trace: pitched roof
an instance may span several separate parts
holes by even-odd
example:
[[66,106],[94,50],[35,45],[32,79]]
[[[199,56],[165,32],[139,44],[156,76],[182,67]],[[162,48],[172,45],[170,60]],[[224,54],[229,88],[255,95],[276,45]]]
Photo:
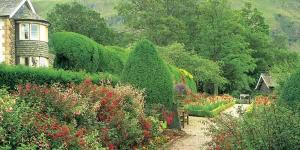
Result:
[[27,3],[32,11],[33,11],[34,14],[35,12],[35,11],[30,1],[31,0],[0,0],[0,16],[7,16],[11,17],[19,10],[21,6],[27,2]]
[[23,0],[0,0],[0,16],[10,16],[15,10]]
[[260,84],[264,82],[268,88],[272,88],[276,86],[276,83],[275,82],[269,74],[264,73],[263,72],[260,76],[259,80],[255,88],[257,90],[258,89]]
[[36,20],[45,22],[49,22],[36,14],[35,10],[30,1],[31,0],[0,0],[0,18],[1,16],[5,16],[18,20]]

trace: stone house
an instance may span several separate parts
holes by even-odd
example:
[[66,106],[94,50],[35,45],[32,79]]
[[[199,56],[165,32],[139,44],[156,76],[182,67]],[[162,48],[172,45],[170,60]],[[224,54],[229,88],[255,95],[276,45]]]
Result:
[[272,93],[276,85],[276,84],[270,75],[265,73],[262,73],[260,76],[260,77],[255,88],[255,90],[256,90],[264,94],[268,94]]
[[48,32],[49,22],[37,15],[35,10],[30,0],[0,0],[0,63],[15,65],[19,64],[34,67],[49,67],[49,59],[50,55],[48,51]]

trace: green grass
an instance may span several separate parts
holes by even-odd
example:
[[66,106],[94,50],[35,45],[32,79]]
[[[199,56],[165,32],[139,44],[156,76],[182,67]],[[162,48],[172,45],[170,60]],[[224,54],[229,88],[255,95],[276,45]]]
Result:
[[192,116],[203,117],[214,117],[218,115],[223,111],[228,108],[234,105],[236,103],[234,102],[228,102],[230,103],[222,102],[217,102],[215,103],[210,103],[203,105],[186,105],[185,108],[190,113],[188,114]]

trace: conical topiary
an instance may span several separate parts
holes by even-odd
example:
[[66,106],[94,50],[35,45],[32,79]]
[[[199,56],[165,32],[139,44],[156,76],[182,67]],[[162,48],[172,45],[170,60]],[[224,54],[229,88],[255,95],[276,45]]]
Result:
[[140,89],[145,89],[146,99],[145,105],[160,104],[164,105],[167,110],[170,111],[175,112],[176,114],[172,124],[170,127],[175,128],[180,128],[180,125],[177,112],[177,103],[174,102],[174,95],[173,84],[171,74],[167,66],[163,60],[159,56],[154,45],[150,41],[146,40],[142,40],[137,43],[134,50],[130,53],[129,57],[122,74],[121,80],[125,83],[129,83],[136,87]]

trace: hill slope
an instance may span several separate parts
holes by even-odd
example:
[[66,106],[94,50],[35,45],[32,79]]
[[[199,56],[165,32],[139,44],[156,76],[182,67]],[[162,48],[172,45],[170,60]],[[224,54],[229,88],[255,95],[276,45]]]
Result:
[[[273,32],[276,33],[281,33],[285,34],[288,38],[290,43],[290,48],[293,50],[300,50],[300,0],[229,0],[234,8],[241,8],[245,2],[250,2],[263,13]],[[119,0],[76,0],[82,3],[87,6],[100,12],[110,23],[118,22],[117,12],[114,8],[116,4]],[[72,1],[74,0],[32,0],[36,8],[38,13],[45,17],[46,17],[47,12],[51,10],[56,4]],[[118,23],[116,28],[120,27]]]

